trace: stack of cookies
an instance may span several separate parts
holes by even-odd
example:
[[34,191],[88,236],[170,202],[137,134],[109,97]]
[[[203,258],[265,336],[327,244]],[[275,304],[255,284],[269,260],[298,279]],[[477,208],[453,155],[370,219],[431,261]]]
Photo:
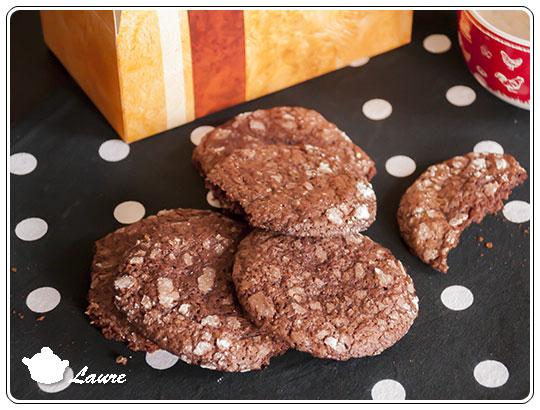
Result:
[[184,209],[168,210],[116,231],[97,242],[87,314],[108,339],[127,342],[133,350],[152,351],[159,348],[173,353],[186,362],[221,371],[248,371],[264,367],[272,357],[294,348],[321,358],[343,360],[378,354],[395,343],[406,334],[418,313],[418,301],[412,281],[401,263],[387,249],[361,234],[374,222],[376,214],[376,196],[369,181],[376,173],[374,162],[340,130],[315,111],[296,107],[278,107],[240,115],[205,135],[193,154],[194,163],[205,179],[207,186],[222,205],[223,213]]

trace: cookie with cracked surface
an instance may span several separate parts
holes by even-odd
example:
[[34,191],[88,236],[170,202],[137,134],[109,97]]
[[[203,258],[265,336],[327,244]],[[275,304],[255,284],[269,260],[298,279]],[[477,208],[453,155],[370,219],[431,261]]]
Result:
[[207,177],[208,182],[223,192],[229,205],[241,209],[252,226],[296,236],[332,236],[358,233],[368,228],[375,221],[376,211],[376,197],[370,183],[362,176],[346,170],[340,160],[330,152],[313,146],[290,146],[268,145],[249,149],[237,150],[213,168]]
[[216,213],[209,213],[203,216],[169,224],[140,241],[126,256],[126,261],[114,284],[116,297],[115,304],[140,333],[156,343],[159,347],[179,356],[183,361],[211,369],[230,372],[255,370],[266,366],[272,357],[281,353],[286,349],[286,345],[261,331],[246,319],[235,298],[231,275],[232,266],[237,245],[245,234],[246,226]]
[[157,215],[150,216],[133,224],[121,228],[109,234],[95,243],[95,253],[92,264],[91,273],[91,282],[88,297],[89,304],[86,313],[89,317],[92,324],[100,328],[106,338],[114,341],[127,342],[129,347],[135,351],[153,351],[157,349],[156,345],[136,332],[123,315],[114,305],[114,281],[118,273],[118,268],[123,262],[123,256],[136,242],[140,238],[158,229],[162,225],[206,213],[205,211],[182,209],[160,211]]
[[241,242],[235,259],[233,278],[239,300],[252,321],[265,330],[281,337],[293,347],[319,357],[340,360],[376,355],[393,345],[407,333],[418,313],[418,301],[412,280],[398,260],[385,248],[362,235],[332,238],[295,237],[257,230],[251,233]]
[[300,107],[275,107],[270,109],[264,109],[243,113],[216,128],[204,136],[201,142],[195,149],[193,153],[193,161],[203,176],[207,175],[213,167],[238,149],[252,148],[258,145],[302,145],[307,144],[328,149],[346,165],[358,169],[369,181],[376,173],[375,163],[361,148],[352,143],[349,137],[334,124],[325,119],[321,114],[313,110]]
[[479,153],[468,153],[431,166],[408,188],[401,199],[397,214],[397,218],[401,234],[411,251],[427,264],[442,272],[448,272],[447,258],[450,251],[457,246],[462,232],[473,222],[480,223],[487,214],[494,214],[504,207],[503,201],[509,197],[513,188],[524,182],[528,174],[510,154]]

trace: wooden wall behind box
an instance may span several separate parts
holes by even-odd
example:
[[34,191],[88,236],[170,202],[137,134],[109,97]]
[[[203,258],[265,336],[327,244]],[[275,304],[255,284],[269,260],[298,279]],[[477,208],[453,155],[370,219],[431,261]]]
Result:
[[219,10],[214,11],[157,9],[134,11],[41,11],[45,41],[125,141],[132,142],[180,125],[207,114],[287,87],[345,66],[355,59],[374,56],[410,42],[412,27],[412,11],[400,10],[301,11]]

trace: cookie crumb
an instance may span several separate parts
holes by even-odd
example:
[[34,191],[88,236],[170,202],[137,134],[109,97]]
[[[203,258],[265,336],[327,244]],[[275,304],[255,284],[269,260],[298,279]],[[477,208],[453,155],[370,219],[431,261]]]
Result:
[[45,319],[45,315],[40,315],[42,316],[38,316],[36,319],[36,321],[43,321]]
[[493,248],[493,243],[491,242],[487,242],[485,245],[486,248],[491,249]]
[[18,315],[19,319],[23,320],[24,318],[24,314],[20,313],[18,313]]
[[10,270],[12,271],[10,272],[17,272],[17,267],[16,266],[12,266]]
[[125,366],[128,362],[128,358],[124,356],[120,355],[118,356],[117,356],[115,361],[117,364]]
[[484,241],[484,237],[482,236],[478,236],[477,238],[478,242],[483,242]]

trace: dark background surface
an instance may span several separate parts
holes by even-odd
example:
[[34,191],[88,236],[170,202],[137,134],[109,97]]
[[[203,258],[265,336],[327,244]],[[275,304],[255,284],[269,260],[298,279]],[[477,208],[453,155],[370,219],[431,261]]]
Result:
[[[477,142],[488,139],[497,141],[529,171],[529,112],[507,105],[481,88],[467,70],[457,45],[455,12],[416,12],[412,44],[375,58],[363,67],[344,69],[251,102],[228,109],[132,145],[130,156],[118,163],[104,162],[97,153],[101,143],[117,135],[43,44],[37,12],[18,12],[11,17],[11,153],[30,152],[38,158],[38,168],[27,176],[11,175],[11,265],[18,268],[11,274],[10,310],[25,315],[11,314],[10,392],[15,399],[371,399],[370,390],[378,380],[390,378],[402,383],[409,399],[523,399],[530,393],[529,321],[530,301],[528,224],[511,224],[500,214],[487,217],[481,225],[474,225],[463,234],[459,248],[451,253],[449,274],[436,273],[408,252],[399,235],[394,216],[401,194],[428,165],[471,150]],[[177,207],[208,208],[203,183],[189,161],[193,147],[188,136],[197,125],[217,125],[239,112],[279,105],[300,105],[318,110],[350,135],[377,162],[378,174],[373,181],[378,198],[378,218],[367,234],[393,251],[413,278],[420,301],[420,314],[410,331],[398,344],[375,357],[339,362],[321,360],[291,350],[262,371],[240,374],[224,374],[178,362],[172,369],[160,371],[147,366],[143,353],[131,353],[123,344],[106,341],[84,316],[93,242],[121,225],[113,217],[114,206],[126,200],[140,200],[149,215],[161,209]],[[73,385],[56,394],[43,393],[32,380],[20,358],[38,353],[42,346],[49,346],[63,359],[68,359],[75,373],[86,365],[95,373],[127,372],[127,383],[120,385]],[[500,388],[488,389],[478,384],[472,375],[475,364],[488,358],[503,362],[511,373],[508,382]],[[25,305],[26,294],[40,286],[53,286],[63,295],[60,304],[41,321]],[[448,310],[440,301],[441,291],[453,284],[465,285],[474,295],[474,305],[461,312]],[[34,242],[23,242],[14,235],[15,223],[32,216],[44,218],[49,226],[46,236]],[[397,179],[385,172],[384,163],[390,156],[404,154],[416,160],[417,170],[412,176]],[[384,121],[371,121],[361,114],[362,103],[372,98],[385,98],[393,104],[393,114]],[[468,85],[477,92],[477,99],[470,107],[453,107],[444,98],[447,88],[459,84]],[[435,33],[445,33],[452,39],[452,50],[440,55],[429,54],[421,47],[424,36]],[[515,190],[511,198],[529,201],[529,181]],[[495,245],[491,250],[485,249],[476,239],[480,234]],[[115,364],[116,355],[131,356],[126,368]]]

